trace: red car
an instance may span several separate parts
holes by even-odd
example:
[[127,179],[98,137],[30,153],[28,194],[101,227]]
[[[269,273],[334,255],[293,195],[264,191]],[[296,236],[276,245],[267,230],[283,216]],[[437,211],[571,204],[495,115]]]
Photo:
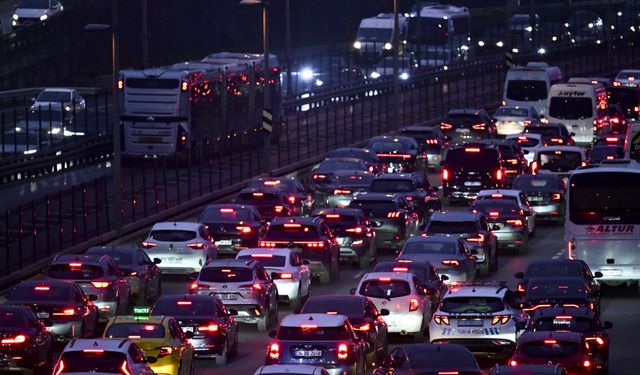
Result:
[[560,331],[538,331],[536,332],[527,332],[523,333],[519,340],[515,351],[508,363],[512,366],[516,366],[522,364],[559,364],[566,369],[569,375],[595,375],[597,371],[596,365],[591,355],[591,346],[581,333]]

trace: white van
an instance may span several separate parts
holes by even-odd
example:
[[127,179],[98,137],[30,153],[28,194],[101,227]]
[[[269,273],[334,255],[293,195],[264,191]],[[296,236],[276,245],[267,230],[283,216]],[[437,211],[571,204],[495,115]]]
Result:
[[[394,17],[392,13],[381,13],[374,17],[366,18],[362,19],[358,28],[356,40],[353,45],[360,55],[373,57],[380,56],[385,52],[389,53],[393,47],[393,39]],[[406,32],[406,18],[399,14],[399,29],[400,33],[399,37],[400,43],[404,43]]]
[[509,69],[506,76],[502,104],[504,106],[532,107],[541,115],[546,114],[548,93],[551,86],[558,83],[563,82],[563,76],[559,67],[554,66],[550,66],[542,62],[530,62],[524,67],[514,67]]
[[546,119],[552,123],[563,123],[569,131],[575,134],[573,137],[577,144],[587,144],[591,143],[594,137],[594,131],[599,126],[606,126],[606,121],[607,97],[605,88],[599,83],[594,84],[586,80],[580,83],[576,82],[563,84],[556,84],[552,86],[549,93],[548,108]]

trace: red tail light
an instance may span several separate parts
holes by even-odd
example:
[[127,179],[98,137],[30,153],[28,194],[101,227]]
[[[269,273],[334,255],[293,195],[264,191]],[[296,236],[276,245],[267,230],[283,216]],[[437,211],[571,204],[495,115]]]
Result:
[[449,130],[453,128],[453,126],[454,125],[450,124],[444,122],[441,122],[440,126],[441,130]]
[[613,86],[621,86],[621,83],[618,81],[614,81],[613,84]]
[[502,100],[501,101],[501,105],[504,106],[507,104],[506,100],[504,99]]
[[450,176],[449,175],[449,171],[447,169],[443,168],[442,171],[442,178],[443,182],[448,181]]
[[587,337],[586,340],[589,341],[594,341],[596,342],[598,346],[602,346],[605,344],[605,340],[603,338],[599,337]]
[[425,143],[428,144],[434,145],[438,144],[438,140],[436,139],[429,139],[425,140]]
[[362,331],[369,331],[371,327],[369,323],[365,323],[358,327],[354,327],[355,330]]
[[448,316],[444,315],[434,315],[433,318],[435,323],[439,325],[442,324],[449,325],[450,323]]
[[346,229],[346,232],[360,234],[364,231],[362,227],[356,227],[354,228],[350,228]]
[[282,213],[284,211],[284,207],[279,205],[278,205],[274,207],[275,212],[278,213]]
[[54,316],[71,316],[75,315],[76,311],[76,310],[72,308],[69,308],[65,309],[61,310],[63,311],[51,313]]
[[504,324],[508,323],[511,317],[510,315],[497,315],[492,317],[492,325],[495,325],[499,323]]
[[38,286],[34,287],[35,292],[36,291],[41,291],[39,292],[46,291],[50,291],[50,287],[48,286]]
[[524,284],[520,283],[517,286],[517,291],[521,293],[522,293],[526,292],[526,288]]
[[158,356],[158,358],[162,358],[171,355],[173,352],[173,348],[171,347],[161,347]]
[[94,286],[93,287],[101,289],[107,288],[110,286],[110,282],[106,282],[105,281],[101,282],[92,282],[90,283]]
[[548,339],[544,340],[544,343],[549,345],[553,345],[557,344],[557,340],[551,339]]
[[484,234],[480,233],[479,233],[477,237],[470,237],[466,239],[467,241],[472,242],[480,243],[484,242],[485,238]]
[[192,305],[192,301],[186,300],[180,300],[182,301],[177,301],[177,305],[180,306],[190,306]]
[[142,243],[142,248],[145,249],[149,249],[157,246],[157,244],[152,242],[144,241]]
[[306,245],[311,248],[324,248],[325,244],[324,242],[318,241],[315,241],[311,242],[307,242]]
[[616,137],[607,137],[605,138],[607,142],[618,142],[618,138]]
[[17,335],[17,336],[10,338],[5,338],[1,340],[1,343],[4,344],[20,344],[25,342],[26,340],[26,336],[22,335]]
[[480,148],[476,147],[467,147],[466,149],[465,147],[465,152],[472,153],[478,153],[480,152]]
[[395,267],[391,270],[394,272],[408,272],[409,269],[406,267]]
[[347,194],[351,194],[352,193],[351,190],[341,189],[335,189],[333,193],[335,195]]
[[457,371],[440,371],[439,370],[438,375],[458,375],[461,374]]
[[328,219],[339,219],[340,217],[340,215],[338,214],[327,214],[325,217]]
[[518,364],[516,360],[510,360],[509,363],[509,365],[513,367],[517,366],[517,364]]
[[588,368],[590,368],[592,364],[590,361],[591,360],[584,360],[583,363],[583,367]]
[[610,119],[611,122],[615,124],[619,124],[620,122],[620,120],[616,117],[614,117]]
[[564,142],[564,140],[560,138],[551,138],[550,141],[554,143],[563,144]]
[[537,161],[533,161],[531,164],[531,173],[535,175],[537,173],[538,167],[538,163]]
[[282,273],[278,275],[278,278],[281,279],[292,279],[293,277],[294,276],[290,273]]
[[277,360],[279,359],[279,354],[280,356],[279,349],[279,344],[277,343],[272,343],[269,347],[268,354],[270,359]]
[[496,172],[496,179],[497,181],[501,181],[503,180],[504,174],[502,170],[500,169],[499,168]]
[[401,213],[399,212],[389,212],[387,215],[388,218],[399,218]]
[[196,242],[198,243],[193,243],[185,245],[187,246],[187,247],[192,249],[203,250],[205,247],[204,243],[200,242]]
[[121,374],[124,375],[132,375],[132,374],[129,367],[128,362],[129,361],[125,360],[120,367]]
[[218,332],[219,328],[219,325],[215,323],[210,323],[210,324],[203,326],[199,326],[198,329],[201,332],[210,332],[208,333]]
[[348,348],[347,344],[343,343],[342,343],[338,345],[338,359],[342,360],[346,360],[348,357]]
[[485,123],[478,123],[480,124],[476,124],[472,125],[472,129],[477,130],[485,130]]
[[508,225],[509,224],[518,227],[524,226],[523,225],[523,221],[520,219],[510,219],[506,221]]
[[262,284],[258,283],[255,283],[250,286],[252,290],[260,291],[264,289],[264,286]]
[[445,265],[450,266],[454,266],[456,267],[460,265],[460,263],[458,260],[452,259],[445,259],[447,260],[442,260],[442,264]]
[[522,310],[527,312],[531,311],[534,311],[538,309],[539,308],[547,308],[552,306],[549,304],[538,304],[540,305],[535,305],[529,308],[525,308]]
[[252,233],[252,228],[248,226],[236,226],[236,230],[240,231],[243,234],[248,234]]
[[259,241],[259,247],[271,248],[275,248],[276,247],[276,243],[275,242],[265,241]]
[[[199,284],[195,283],[192,283],[189,288],[191,291],[195,290],[200,289],[207,290],[205,289],[210,289],[212,288],[208,285]],[[182,304],[180,303],[184,301],[179,301],[178,304]],[[186,301],[189,302],[190,305],[190,301]]]
[[493,218],[498,218],[499,216],[499,212],[497,211],[490,211],[489,214],[490,217]]
[[290,196],[289,195],[288,200],[291,204],[294,204],[296,201],[296,197],[294,196]]
[[63,360],[61,359],[58,364],[54,371],[54,375],[58,375],[62,373],[65,367]]
[[318,180],[325,180],[327,177],[327,175],[323,174],[314,174],[312,178],[317,181]]
[[412,311],[417,311],[418,307],[419,307],[419,303],[418,299],[413,298],[411,299],[410,300],[409,309],[410,313]]
[[551,199],[553,201],[557,201],[561,200],[562,196],[560,193],[553,193]]

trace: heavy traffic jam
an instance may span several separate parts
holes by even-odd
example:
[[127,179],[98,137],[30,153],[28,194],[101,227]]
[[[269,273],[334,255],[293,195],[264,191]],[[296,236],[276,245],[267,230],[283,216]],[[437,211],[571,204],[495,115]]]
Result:
[[[409,125],[394,134],[372,137],[364,147],[335,149],[309,171],[295,176],[255,178],[230,201],[210,204],[192,221],[170,221],[153,224],[146,237],[134,244],[91,247],[83,254],[57,255],[39,277],[21,282],[12,289],[0,309],[0,363],[3,367],[57,375],[97,373],[193,375],[197,361],[222,374],[242,349],[243,331],[256,330],[269,338],[263,362],[254,365],[255,374],[468,374],[608,374],[611,322],[601,319],[601,285],[635,284],[640,278],[636,256],[629,253],[639,244],[635,228],[640,207],[635,193],[640,185],[639,149],[640,70],[623,70],[615,77],[564,77],[559,68],[536,62],[508,70],[502,103],[498,109],[453,108],[437,123]],[[492,279],[505,255],[525,256],[540,225],[565,226],[562,257],[532,261],[508,282]],[[356,268],[360,271],[348,294],[314,294],[314,286],[337,284],[341,270]],[[185,284],[181,294],[162,293],[165,276],[182,275]],[[278,314],[283,305],[292,313]]]

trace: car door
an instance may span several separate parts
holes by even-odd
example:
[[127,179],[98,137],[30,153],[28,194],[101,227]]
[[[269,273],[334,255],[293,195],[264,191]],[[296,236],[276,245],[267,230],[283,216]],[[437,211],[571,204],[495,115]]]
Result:
[[130,364],[133,374],[148,375],[154,374],[150,367],[146,361],[146,357],[140,348],[135,344],[131,344],[128,350],[128,354],[131,360]]
[[476,259],[462,239],[457,242],[457,251],[459,252],[459,256],[464,259],[467,276],[469,280],[474,280],[476,272]]
[[384,343],[387,342],[387,329],[386,325],[383,320],[379,317],[380,315],[377,309],[373,303],[367,299],[365,301],[364,317],[366,321],[371,321],[374,328],[375,338],[375,348],[372,348],[372,351],[377,352],[384,350]]
[[309,292],[310,278],[310,271],[308,266],[302,264],[298,254],[291,252],[289,258],[289,262],[290,266],[295,267],[298,271],[300,280],[301,296],[307,296]]
[[129,306],[130,288],[128,280],[124,277],[124,273],[120,270],[111,258],[106,265],[107,276],[108,275],[114,278],[116,286],[116,292],[118,296],[119,300],[119,306]]
[[180,366],[183,370],[185,375],[188,374],[191,364],[193,356],[193,348],[191,344],[187,340],[185,334],[178,324],[176,319],[172,318],[169,318],[168,324],[171,337],[170,345],[177,349],[180,353],[181,362]]
[[153,262],[145,252],[141,250],[137,250],[137,261],[141,264],[144,269],[145,276],[144,279],[144,287],[148,296],[159,297],[161,284],[160,271],[156,264]]
[[535,228],[535,221],[536,215],[534,210],[531,206],[524,192],[520,192],[518,195],[518,199],[520,203],[520,205],[524,212],[526,216],[527,224],[529,232],[533,232]]

